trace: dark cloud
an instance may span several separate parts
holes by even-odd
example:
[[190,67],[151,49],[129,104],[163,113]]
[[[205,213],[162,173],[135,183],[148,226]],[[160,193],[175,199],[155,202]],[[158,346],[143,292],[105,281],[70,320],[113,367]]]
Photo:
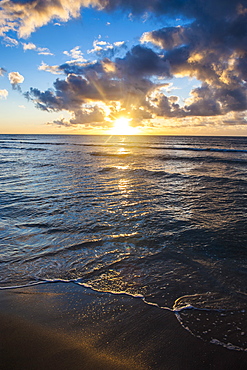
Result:
[[95,63],[73,64],[67,63],[60,66],[59,69],[67,74],[76,74],[88,76],[93,76],[97,74],[113,74],[119,78],[123,79],[132,78],[136,79],[144,77],[145,78],[156,75],[170,77],[170,66],[166,59],[158,55],[151,49],[140,45],[136,45],[122,58],[115,58],[113,63],[109,58],[105,58]]
[[[121,9],[124,11],[129,11],[136,15],[141,15],[148,12],[156,16],[182,16],[192,20],[195,19],[202,23],[209,23],[216,20],[232,18],[236,15],[245,14],[246,4],[246,0],[238,0],[237,2],[230,0],[209,0],[205,1],[199,0],[109,0],[75,0],[72,2],[69,0],[5,0],[0,7],[2,28],[2,32],[6,32],[9,29],[19,30],[20,37],[27,36],[37,28],[47,23],[53,19],[58,19],[66,21],[72,17],[79,17],[81,8],[91,6],[99,10],[110,12]],[[237,21],[233,27],[232,32],[238,34],[238,30]]]
[[38,108],[45,111],[58,111],[64,109],[62,103],[59,98],[55,95],[54,91],[50,90],[43,92],[36,88],[30,88],[29,92],[24,93],[24,96],[29,100],[31,100],[35,102],[37,108]]
[[158,75],[163,76],[170,77],[169,65],[167,61],[159,56],[153,51],[149,48],[145,48],[145,47],[138,45],[133,47],[131,51],[126,54],[125,58],[117,58],[115,62],[116,66],[121,77],[129,76],[134,77],[138,76],[138,77],[142,76],[147,77],[154,75]]
[[222,123],[228,125],[228,126],[232,126],[236,125],[236,121],[239,127],[240,126],[246,126],[247,124],[246,114],[242,112],[241,113],[237,112],[238,113],[234,113],[231,118],[224,119],[223,118]]
[[128,52],[124,58],[116,58],[114,62],[106,58],[101,61],[95,63],[73,64],[63,64],[58,69],[68,75],[66,79],[57,79],[54,83],[54,89],[42,92],[35,88],[32,88],[24,95],[29,99],[35,102],[36,106],[40,109],[48,111],[52,111],[67,110],[75,114],[76,120],[70,123],[80,122],[86,124],[90,118],[92,122],[101,122],[105,119],[102,115],[102,110],[95,115],[95,107],[94,114],[85,113],[85,106],[89,104],[93,104],[102,102],[110,107],[111,112],[110,115],[115,117],[119,114],[115,108],[116,101],[120,103],[121,107],[119,111],[129,114],[139,122],[143,119],[151,118],[150,107],[147,106],[146,97],[150,92],[157,87],[149,78],[154,75],[163,75],[169,77],[169,66],[165,60],[154,53],[151,49],[138,45]]
[[2,76],[6,73],[8,72],[4,69],[5,68],[0,67],[0,76]]
[[203,19],[208,18],[218,19],[224,17],[231,16],[242,9],[246,9],[246,1],[244,0],[236,2],[229,0],[209,0],[205,1],[199,0],[152,0],[154,1],[146,0],[99,0],[100,5],[102,6],[104,10],[110,11],[118,9],[126,9],[132,11],[133,14],[142,14],[147,11],[155,14],[156,15],[183,15],[189,18]]
[[63,118],[53,121],[55,122],[47,123],[49,124],[53,124],[66,127],[75,126],[83,124],[84,127],[91,127],[94,125],[98,125],[98,123],[101,127],[103,122],[104,122],[104,118],[105,116],[103,108],[98,106],[92,106],[94,107],[87,108],[83,108],[79,110],[74,111],[70,120],[67,120]]
[[215,92],[211,90],[209,86],[205,83],[202,87],[192,90],[192,94],[193,98],[190,104],[185,106],[184,109],[186,113],[186,115],[197,116],[211,116],[220,115],[222,114],[221,110],[221,106],[220,102],[216,99]]
[[[239,63],[238,74],[232,70],[230,74],[229,72],[234,59],[242,58],[246,54],[247,31],[247,13],[246,16],[240,15],[240,27],[237,32],[235,23],[237,22],[235,18],[232,23],[228,20],[215,22],[208,24],[201,24],[197,21],[187,26],[179,27],[165,28],[144,34],[142,38],[142,42],[150,42],[161,48],[165,58],[169,61],[172,74],[182,74],[196,77],[200,80],[204,81],[208,80],[215,84],[221,85],[224,83],[237,83],[243,76],[239,75],[244,64]],[[242,26],[242,20],[243,16],[246,20]],[[228,73],[228,80],[226,80],[226,73]]]
[[223,106],[224,111],[224,107],[226,112],[233,111],[242,111],[247,109],[247,102],[246,89],[239,87],[240,88],[232,89],[222,89],[216,90],[216,95],[215,93],[216,99],[217,99],[221,102]]
[[[233,111],[243,111],[247,109],[246,81],[247,75],[247,19],[246,2],[234,3],[218,1],[213,2],[210,1],[203,3],[201,11],[197,11],[195,6],[191,12],[197,18],[186,25],[178,27],[166,27],[159,30],[143,34],[141,41],[151,43],[160,48],[161,51],[169,63],[171,74],[178,76],[184,76],[195,77],[202,82],[202,87],[195,89],[191,92],[192,96],[189,103],[186,103],[182,110],[184,115],[199,116],[210,116],[223,115]],[[181,115],[181,109],[178,109],[177,116]],[[192,2],[188,2],[188,9],[189,7]],[[187,10],[187,13],[193,8]],[[222,13],[220,10],[222,5]]]
[[149,100],[150,105],[149,107],[149,111],[153,113],[155,116],[160,117],[170,118],[173,117],[183,117],[186,115],[185,114],[184,110],[180,108],[179,104],[177,104],[178,98],[179,97],[174,96],[168,97],[163,94],[158,92],[156,95]]
[[215,88],[207,84],[203,84],[203,86],[199,88],[192,90],[192,98],[190,104],[186,105],[184,108],[186,115],[199,116],[209,116],[224,115],[230,112],[239,112],[247,110],[247,100],[246,89],[242,87],[234,88],[236,89],[222,88]]
[[[110,0],[75,0],[72,2],[69,0],[6,0],[1,4],[2,22],[2,26],[5,26],[19,30],[21,35],[27,35],[38,27],[46,24],[53,19],[60,19],[66,21],[72,17],[77,17],[80,13],[80,8],[92,6],[97,9],[110,12],[120,9],[130,11],[135,15],[141,15],[147,12],[154,14],[156,16],[162,16],[166,15],[173,16],[183,16],[189,19],[196,19],[201,22],[208,23],[213,20],[232,18],[237,14],[245,14],[246,4],[246,0],[238,0],[237,2],[230,0],[209,0],[205,1],[199,0]],[[234,27],[237,33],[238,27]]]

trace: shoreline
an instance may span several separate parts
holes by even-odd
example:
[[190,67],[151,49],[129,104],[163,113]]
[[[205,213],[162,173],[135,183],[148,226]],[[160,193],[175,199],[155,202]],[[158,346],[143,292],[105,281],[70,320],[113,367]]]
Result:
[[124,295],[98,292],[70,282],[51,282],[20,288],[0,290],[0,324],[2,329],[0,335],[0,360],[4,370],[35,369],[41,370],[50,369],[107,369],[159,369],[170,370],[178,369],[190,370],[198,369],[202,370],[215,369],[229,370],[234,368],[241,370],[247,367],[247,352],[232,351],[214,344],[207,343],[193,336],[180,325],[173,312],[146,304],[141,298]]

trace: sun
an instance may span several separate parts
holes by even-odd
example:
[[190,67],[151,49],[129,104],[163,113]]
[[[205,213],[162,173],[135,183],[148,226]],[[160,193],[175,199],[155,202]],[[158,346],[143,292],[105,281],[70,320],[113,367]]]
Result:
[[110,134],[115,135],[133,135],[138,133],[139,131],[139,129],[135,127],[130,126],[129,123],[132,119],[126,118],[128,117],[121,117],[117,118],[114,122],[114,126],[113,127],[110,131]]

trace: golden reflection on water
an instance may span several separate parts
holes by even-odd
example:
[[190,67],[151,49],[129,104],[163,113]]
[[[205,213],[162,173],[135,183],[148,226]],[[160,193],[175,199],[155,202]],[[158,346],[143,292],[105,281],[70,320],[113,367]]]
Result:
[[130,191],[129,192],[130,185],[130,181],[127,179],[123,178],[119,180],[118,184],[118,188],[122,195],[124,196],[128,196],[128,195]]
[[130,151],[125,149],[124,147],[120,147],[119,149],[118,147],[118,154],[121,155],[126,155],[132,153]]
[[130,168],[130,166],[128,165],[119,165],[114,167],[117,169],[122,170],[126,170]]

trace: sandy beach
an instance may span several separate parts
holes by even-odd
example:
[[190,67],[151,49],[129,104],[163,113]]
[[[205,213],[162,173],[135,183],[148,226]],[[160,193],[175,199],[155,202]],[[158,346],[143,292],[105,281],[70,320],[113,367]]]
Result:
[[135,298],[124,295],[115,295],[107,293],[99,293],[72,283],[47,283],[29,287],[5,290],[0,291],[0,319],[1,323],[0,358],[3,369],[124,369],[245,369],[247,365],[247,353],[229,350],[217,345],[208,344],[199,339],[194,337],[187,331],[182,328],[173,313],[144,303],[140,298]]

